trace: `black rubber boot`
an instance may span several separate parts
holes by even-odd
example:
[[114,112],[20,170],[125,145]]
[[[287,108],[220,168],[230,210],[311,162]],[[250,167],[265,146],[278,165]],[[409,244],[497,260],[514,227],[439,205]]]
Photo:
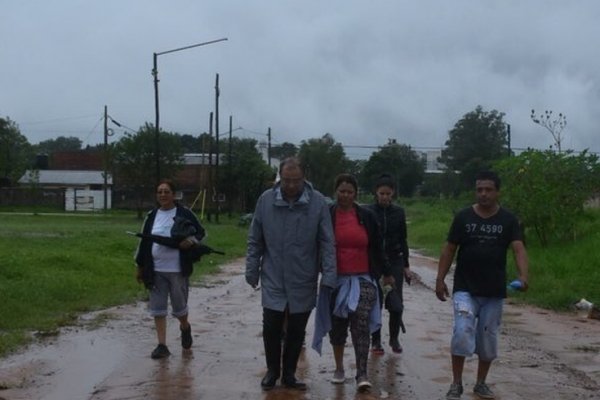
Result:
[[295,376],[297,364],[302,348],[304,337],[304,332],[294,332],[288,331],[286,337],[283,353],[283,369],[282,384],[289,388],[299,390],[306,390],[306,384],[297,380]]

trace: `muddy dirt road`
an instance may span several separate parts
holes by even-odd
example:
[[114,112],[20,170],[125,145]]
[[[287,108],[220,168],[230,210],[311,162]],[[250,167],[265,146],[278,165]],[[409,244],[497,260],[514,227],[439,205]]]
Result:
[[[333,385],[329,381],[334,369],[331,347],[326,341],[322,358],[309,347],[304,351],[299,366],[298,377],[308,383],[310,389],[304,393],[289,391],[279,387],[268,393],[261,392],[259,382],[265,371],[264,355],[262,350],[260,294],[244,283],[242,261],[225,266],[220,274],[207,278],[205,284],[192,290],[190,297],[190,318],[193,328],[194,344],[191,350],[181,351],[177,323],[169,319],[168,343],[173,356],[156,362],[148,357],[155,344],[152,320],[148,317],[143,303],[115,308],[82,316],[80,326],[63,330],[59,336],[29,347],[22,353],[0,361],[0,400],[93,400],[138,399],[150,400],[223,399],[443,399],[450,382],[449,342],[451,329],[451,304],[438,302],[433,292],[435,265],[430,259],[415,257],[410,264],[420,280],[405,289],[405,320],[408,332],[400,337],[405,351],[397,356],[387,347],[384,356],[371,356],[369,368],[373,389],[371,393],[357,395],[353,379],[348,378],[344,385]],[[600,399],[600,322],[573,314],[557,314],[529,307],[510,305],[506,306],[500,345],[500,359],[494,363],[488,380],[498,399]],[[477,398],[471,393],[474,382],[476,363],[475,359],[467,361],[464,377],[465,389],[464,400]],[[354,375],[353,352],[348,345],[345,359],[347,375]],[[308,344],[312,337],[312,317],[306,334]],[[387,315],[384,316],[384,339],[387,335]]]

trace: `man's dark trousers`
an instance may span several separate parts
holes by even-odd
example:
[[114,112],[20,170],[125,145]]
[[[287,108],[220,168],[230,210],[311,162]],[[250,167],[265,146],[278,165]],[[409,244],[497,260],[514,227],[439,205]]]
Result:
[[[297,364],[302,348],[304,342],[306,326],[311,312],[291,314],[286,311],[279,311],[263,308],[263,337],[265,352],[266,362],[268,370],[279,377],[281,372],[281,365],[283,368],[282,380],[288,382],[294,381]],[[282,341],[283,343],[283,360],[282,357]],[[284,323],[286,327],[284,332]]]

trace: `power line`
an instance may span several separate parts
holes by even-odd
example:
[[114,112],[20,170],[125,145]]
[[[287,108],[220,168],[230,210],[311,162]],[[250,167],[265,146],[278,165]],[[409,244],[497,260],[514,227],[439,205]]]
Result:
[[97,114],[90,114],[90,115],[71,117],[62,117],[45,120],[29,122],[19,122],[20,127],[21,126],[26,125],[36,125],[55,122],[58,122],[74,120],[86,119],[97,116]]
[[86,143],[87,143],[90,137],[94,132],[100,123],[103,121],[104,117],[102,116],[97,122],[95,126],[92,129],[87,135],[85,139],[81,142]]
[[238,128],[244,131],[251,133],[255,135],[262,136],[263,136],[267,137],[268,135],[267,133],[259,132],[252,130],[241,127]]
[[[233,132],[234,132],[239,130],[243,130],[245,128],[239,127],[235,128],[234,128],[230,131]],[[220,137],[224,135],[229,135],[229,131],[226,131],[221,133],[220,132],[219,137]]]

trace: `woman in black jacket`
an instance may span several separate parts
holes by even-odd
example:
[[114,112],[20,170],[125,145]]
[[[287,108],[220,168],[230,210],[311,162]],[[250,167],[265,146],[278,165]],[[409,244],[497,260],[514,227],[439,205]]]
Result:
[[[390,175],[384,174],[377,179],[375,186],[375,203],[368,206],[376,215],[382,231],[384,249],[391,266],[391,272],[395,282],[391,290],[386,296],[385,305],[389,312],[389,344],[394,353],[402,353],[402,347],[398,340],[400,329],[404,330],[404,325],[402,320],[403,308],[403,292],[402,288],[404,280],[410,285],[411,274],[409,268],[409,251],[407,243],[407,233],[405,212],[402,207],[393,204],[394,190],[394,181]],[[381,329],[372,335],[372,351],[376,354],[383,354],[383,349],[381,345]]]
[[181,344],[184,349],[189,349],[192,345],[191,327],[188,321],[188,307],[189,277],[193,270],[193,259],[192,252],[188,251],[204,237],[204,230],[193,212],[187,208],[175,202],[175,187],[173,182],[169,180],[162,180],[158,185],[156,195],[158,206],[148,213],[143,225],[143,234],[167,237],[172,237],[172,230],[176,217],[185,219],[193,225],[195,233],[181,240],[177,248],[159,244],[146,237],[141,239],[136,252],[135,259],[137,266],[137,281],[143,283],[150,290],[148,307],[151,314],[154,318],[158,341],[158,345],[151,354],[151,358],[156,359],[167,357],[171,354],[166,344],[166,317],[168,313],[168,301],[170,297],[172,314],[179,320],[181,333]]

